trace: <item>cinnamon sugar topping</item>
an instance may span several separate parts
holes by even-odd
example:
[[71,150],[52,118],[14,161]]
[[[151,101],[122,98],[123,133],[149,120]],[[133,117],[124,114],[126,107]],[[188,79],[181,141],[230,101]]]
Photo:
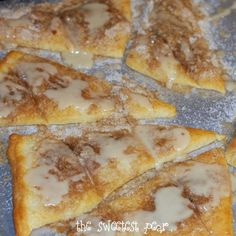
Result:
[[27,171],[24,179],[31,188],[31,191],[35,192],[42,200],[42,204],[46,206],[54,206],[58,204],[62,201],[64,196],[70,192],[70,187],[71,183],[76,182],[80,182],[86,174],[85,174],[81,165],[79,159],[71,150],[68,146],[61,141],[53,139],[43,139],[39,144],[34,153],[35,160],[33,160],[35,167]]
[[15,107],[15,103],[20,101],[23,97],[23,95],[26,90],[24,87],[8,79],[2,79],[4,80],[0,81],[0,118],[5,117],[7,117],[10,113],[14,111]]

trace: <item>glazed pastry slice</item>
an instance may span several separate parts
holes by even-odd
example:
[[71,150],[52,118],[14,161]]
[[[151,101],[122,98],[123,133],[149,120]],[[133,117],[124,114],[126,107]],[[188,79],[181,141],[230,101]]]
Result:
[[181,1],[177,0],[152,0],[148,2],[150,13],[147,19],[134,37],[131,47],[126,60],[128,66],[137,71],[153,78],[170,88],[177,85],[185,87],[192,87],[215,90],[224,93],[225,89],[224,80],[222,76],[223,72],[216,58],[216,56],[207,43],[199,26],[199,21],[204,19],[194,3],[190,0]]
[[121,85],[115,92],[115,86],[103,80],[81,73],[49,60],[42,58],[14,51],[8,54],[0,63],[0,90],[3,91],[0,95],[0,125],[46,124],[59,124],[97,121],[106,118],[113,116],[119,109],[119,114],[123,114],[124,117],[129,116],[136,118],[173,117],[176,113],[174,107],[166,103],[159,100],[144,89],[141,94],[134,89],[123,88]]
[[2,44],[6,46],[12,44],[19,46],[63,52],[79,52],[88,56],[97,55],[115,57],[122,57],[129,36],[130,28],[130,4],[129,0],[122,0],[118,3],[114,0],[95,0],[91,1],[81,0],[66,0],[55,3],[49,3],[33,4],[15,9],[2,9],[0,12],[0,40]]
[[[8,154],[13,180],[13,215],[16,234],[20,236],[28,235],[32,229],[63,219],[71,218],[88,211],[95,207],[100,202],[112,192],[134,178],[153,168],[157,165],[178,158],[181,152],[183,156],[195,148],[207,145],[209,142],[217,140],[219,136],[211,132],[211,137],[208,132],[204,131],[185,128],[180,128],[188,138],[183,136],[182,145],[177,145],[176,140],[181,138],[176,132],[177,127],[169,127],[167,133],[172,135],[171,139],[162,136],[166,127],[161,127],[155,129],[155,140],[156,144],[151,149],[133,130],[129,131],[125,130],[101,132],[91,132],[85,133],[81,136],[68,137],[64,140],[47,133],[37,133],[30,135],[20,135],[14,134],[10,137],[8,150]],[[161,154],[162,156],[158,156],[159,143],[164,142]],[[204,139],[207,135],[209,138],[208,142]],[[191,144],[194,140],[195,146]]]
[[[77,138],[72,140],[76,151],[80,154],[89,171],[91,176],[93,176],[97,186],[103,186],[104,183],[109,193],[116,188],[116,184],[113,182],[119,183],[122,172],[118,175],[114,173],[114,178],[108,179],[106,178],[107,174],[116,169],[115,166],[109,164],[110,158],[103,158],[106,156],[115,158],[112,163],[116,163],[117,157],[121,166],[117,171],[124,170],[131,166],[135,167],[137,163],[132,163],[132,158],[130,159],[126,158],[119,150],[124,150],[128,147],[127,153],[132,152],[132,148],[128,146],[137,146],[135,142],[140,142],[144,146],[146,151],[153,159],[152,161],[148,161],[144,158],[141,162],[144,169],[148,169],[161,166],[165,162],[178,159],[179,160],[186,158],[186,154],[190,153],[200,148],[208,145],[216,141],[224,141],[224,136],[211,131],[178,126],[141,125],[135,125],[131,131],[131,133],[127,131],[120,131],[113,133],[90,132],[84,134],[82,138]],[[102,193],[106,192],[103,188]],[[124,172],[123,174],[128,174],[128,172]],[[104,178],[100,179],[102,175]]]
[[105,197],[115,189],[121,186],[129,180],[151,168],[154,166],[154,160],[148,153],[142,143],[137,140],[133,135],[126,132],[120,131],[118,134],[113,132],[92,134],[90,138],[86,137],[70,137],[63,141],[47,134],[37,134],[25,136],[16,135],[12,135],[9,141],[8,155],[10,163],[13,180],[13,200],[14,204],[13,215],[16,234],[22,236],[29,235],[30,231],[45,224],[53,222],[63,218],[70,218],[92,209]]
[[[177,163],[171,163],[167,165],[160,170],[148,175],[143,175],[137,182],[130,183],[114,196],[101,204],[91,212],[69,220],[64,220],[33,230],[31,236],[54,235],[66,235],[70,236],[79,235],[113,235],[117,236],[122,235],[196,235],[202,236],[215,235],[233,235],[230,179],[223,153],[221,149],[214,149],[191,160]],[[88,221],[87,228],[83,227]],[[219,218],[222,220],[219,225]],[[122,222],[126,224],[122,226]]]
[[146,147],[149,152],[156,160],[157,166],[167,161],[173,160],[174,157],[180,159],[184,158],[186,153],[189,153],[200,148],[208,145],[216,141],[224,141],[224,136],[211,131],[204,130],[186,127],[176,126],[169,126],[147,125],[137,125],[134,129],[135,134],[138,138]]
[[222,140],[224,137],[213,132],[197,129],[171,126],[167,127],[154,125],[142,125],[138,126],[135,126],[131,132],[125,131],[120,131],[112,133],[102,133],[98,132],[85,134],[82,138],[73,140],[75,151],[80,154],[93,181],[101,195],[105,198],[113,191],[135,176],[139,175],[147,170],[157,167],[168,161],[181,158],[185,158],[186,154],[205,146],[217,140]]

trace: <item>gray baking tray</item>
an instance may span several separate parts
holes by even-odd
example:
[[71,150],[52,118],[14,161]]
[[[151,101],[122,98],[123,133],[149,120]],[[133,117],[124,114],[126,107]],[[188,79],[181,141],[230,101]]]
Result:
[[[123,62],[123,60],[106,58],[97,58],[92,69],[83,71],[92,74],[103,73],[108,81],[116,81],[120,82],[122,76],[126,76],[136,83],[142,84],[153,91],[158,94],[160,98],[176,106],[177,110],[177,116],[173,119],[157,119],[148,121],[144,120],[140,121],[142,123],[165,124],[176,124],[216,131],[226,135],[228,142],[232,137],[236,128],[235,116],[236,114],[236,90],[230,91],[223,95],[216,92],[196,89],[192,90],[186,94],[177,93],[169,90],[156,83],[155,81],[128,68]],[[236,83],[236,4],[235,0],[193,0],[200,5],[205,13],[210,15],[200,24],[209,43],[211,48],[218,51],[227,76],[232,83]],[[37,131],[37,126],[16,127],[0,128],[0,236],[14,236],[14,231],[12,219],[12,212],[11,177],[9,167],[6,156],[7,142],[8,138],[11,133],[21,133],[28,134]],[[70,134],[79,132],[81,125],[73,125],[59,126],[53,125],[48,128],[57,134]],[[132,0],[132,8],[135,18],[134,28],[139,27],[138,20],[145,16],[145,12],[139,11],[139,5],[146,5],[147,2],[152,0]],[[32,1],[7,1],[0,2],[0,8],[7,7],[14,7],[18,4],[28,3]],[[60,58],[58,54],[38,50],[34,52],[42,56],[48,57],[61,62]],[[234,203],[233,207],[235,219],[236,219],[236,204]],[[3,57],[6,52],[0,50],[0,57]],[[235,171],[231,166],[229,171]],[[33,1],[36,2],[43,2],[41,1]]]

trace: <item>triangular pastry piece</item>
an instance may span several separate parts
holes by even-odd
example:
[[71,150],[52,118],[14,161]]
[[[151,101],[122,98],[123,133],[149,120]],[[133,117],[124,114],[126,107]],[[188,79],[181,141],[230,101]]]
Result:
[[[4,58],[0,64],[0,90],[2,91],[0,95],[0,125],[44,124],[80,123],[96,121],[113,116],[116,113],[122,114],[121,108],[125,116],[129,115],[134,118],[138,118],[171,117],[175,116],[176,112],[173,106],[159,100],[149,93],[144,94],[140,94],[134,89],[123,88],[126,92],[118,93],[119,89],[122,90],[122,86],[115,92],[115,86],[103,80],[81,73],[57,63],[46,59],[19,52],[12,51]],[[139,106],[134,108],[135,104],[129,102],[133,99],[138,99]],[[121,94],[125,95],[122,98]]]
[[197,129],[173,126],[143,125],[134,126],[130,132],[126,130],[113,132],[92,132],[86,133],[80,138],[74,138],[69,142],[73,143],[72,149],[80,155],[95,185],[103,197],[106,196],[120,186],[127,180],[131,179],[135,176],[139,175],[149,169],[161,166],[164,163],[173,160],[186,158],[187,154],[202,147],[206,146],[216,141],[222,140],[224,137],[213,132]]
[[199,21],[204,19],[191,0],[186,1],[172,0],[151,0],[149,3],[151,11],[147,19],[134,37],[126,61],[128,66],[135,70],[151,77],[164,84],[169,88],[176,85],[208,89],[215,90],[224,93],[225,89],[223,76],[223,72],[214,54],[211,50],[199,27]]
[[0,40],[3,45],[14,44],[19,46],[63,52],[76,52],[105,56],[118,57],[122,57],[130,32],[130,4],[129,0],[121,0],[118,5],[116,0],[110,0],[106,1],[100,0],[89,1],[81,0],[68,0],[55,3],[49,3],[33,4],[15,9],[2,9],[0,12]]
[[146,91],[142,88],[138,89],[140,90],[139,92],[135,92],[130,88],[121,88],[120,93],[123,98],[125,98],[125,102],[123,103],[124,109],[125,110],[127,110],[129,116],[133,117],[137,119],[153,119],[156,117],[162,118],[175,116],[176,112],[176,111],[175,107],[160,100],[156,99],[156,98],[151,92],[146,90]]
[[194,235],[198,236],[221,235],[233,236],[233,222],[231,202],[231,188],[230,179],[223,153],[221,149],[213,149],[191,160],[177,163],[171,163],[167,165],[162,169],[153,173],[151,177],[143,177],[143,179],[127,185],[123,191],[102,203],[95,209],[91,212],[69,220],[61,221],[34,230],[30,235],[32,236],[53,235],[69,236],[82,235],[112,235],[116,236],[129,235],[181,235],[185,236]]
[[184,154],[189,153],[202,147],[212,143],[215,141],[220,141],[224,140],[224,136],[216,133],[212,131],[203,130],[199,129],[182,127],[176,126],[169,126],[147,125],[137,125],[134,129],[135,134],[139,139],[145,145],[147,149],[156,160],[156,164],[159,165],[163,163],[171,160],[178,157],[180,159],[184,157]]
[[[154,156],[158,147],[158,143],[163,142],[163,137],[155,139],[156,143],[151,151],[134,131],[122,130],[118,131],[94,132],[86,132],[80,136],[74,136],[63,139],[54,136],[48,133],[38,133],[30,135],[20,135],[14,134],[10,137],[8,151],[8,156],[11,168],[11,172],[13,177],[13,203],[14,207],[13,211],[15,228],[17,235],[23,236],[28,235],[31,230],[46,224],[54,222],[60,219],[74,217],[90,210],[94,207],[112,192],[134,178],[153,168],[157,165],[178,157],[179,153],[172,147],[172,143],[175,143],[174,136],[166,151],[166,159],[164,156],[164,148],[162,153],[163,157]],[[192,137],[196,144],[195,148],[206,145],[210,142],[202,142],[201,138],[196,139],[196,136],[188,131],[188,128],[182,128],[182,131],[189,135],[186,145],[180,152],[184,155],[188,151],[192,151],[191,142]],[[208,132],[202,131],[201,136],[208,135]],[[155,131],[160,133],[161,127]],[[219,137],[215,133],[215,140]],[[173,131],[177,128],[173,126]],[[196,132],[201,133],[197,129]]]
[[130,134],[121,132],[119,133],[97,133],[89,135],[89,137],[70,137],[65,142],[49,135],[30,135],[26,136],[12,135],[9,142],[8,156],[10,161],[11,170],[13,178],[13,185],[14,219],[17,235],[24,236],[28,236],[31,230],[48,223],[56,221],[64,217],[69,218],[77,215],[92,209],[105,197],[115,189],[121,186],[131,179],[154,166],[154,160],[146,151],[144,146],[134,137]]

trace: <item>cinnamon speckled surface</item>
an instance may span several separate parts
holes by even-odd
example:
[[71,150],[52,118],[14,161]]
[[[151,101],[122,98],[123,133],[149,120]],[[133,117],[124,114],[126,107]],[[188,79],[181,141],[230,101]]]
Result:
[[[174,119],[164,120],[140,121],[143,123],[176,124],[212,130],[226,135],[228,142],[236,130],[236,122],[234,122],[236,115],[236,90],[229,92],[223,95],[216,92],[193,89],[186,94],[177,93],[169,90],[156,83],[155,81],[129,69],[123,62],[123,60],[113,59],[97,58],[93,67],[91,70],[84,70],[85,72],[97,75],[105,75],[107,80],[115,82],[121,82],[122,75],[128,77],[133,81],[140,83],[154,91],[164,100],[175,105],[177,109],[177,115]],[[204,34],[209,41],[211,48],[219,51],[218,55],[222,58],[222,62],[226,71],[225,73],[229,79],[236,82],[236,9],[228,12],[227,10],[234,4],[235,0],[193,0],[203,7],[204,12],[211,14],[200,24],[203,28]],[[11,194],[11,179],[10,172],[6,157],[7,140],[10,134],[15,132],[20,133],[31,133],[37,130],[37,126],[30,126],[26,127],[22,127],[0,128],[0,227],[0,236],[14,236],[11,212],[12,211]],[[66,133],[76,133],[81,129],[81,125],[69,125],[64,127],[52,126],[50,128],[53,132],[61,134]],[[132,0],[135,19],[134,28],[138,28],[140,18],[145,17],[145,13],[140,15],[138,13],[142,12],[137,5],[141,5],[145,0]],[[59,54],[54,53],[39,51],[35,52],[42,56],[48,57],[61,62]],[[13,6],[22,1],[5,1],[0,3],[0,7]],[[222,18],[217,18],[216,14],[224,14],[225,10],[229,13]],[[0,58],[6,53],[0,51]],[[236,203],[233,208],[236,216]],[[33,1],[24,1],[28,3]]]

